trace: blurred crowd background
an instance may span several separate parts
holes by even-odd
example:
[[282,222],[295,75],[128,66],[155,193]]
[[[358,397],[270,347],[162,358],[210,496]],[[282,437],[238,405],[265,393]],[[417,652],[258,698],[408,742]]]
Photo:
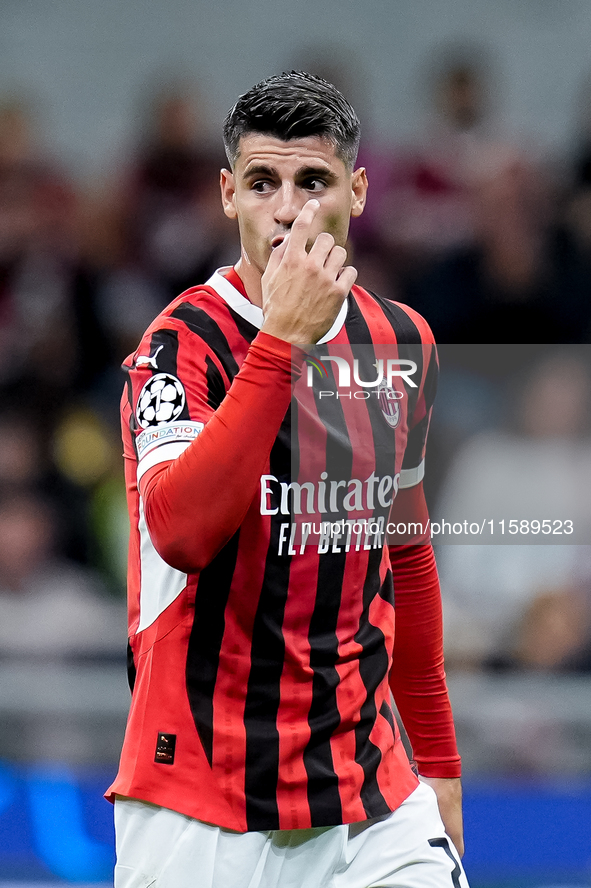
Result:
[[[154,316],[177,294],[238,257],[237,233],[220,208],[218,173],[225,160],[219,135],[223,117],[212,110],[213,79],[147,70],[125,137],[104,157],[76,157],[76,132],[69,153],[55,147],[69,143],[41,78],[8,76],[6,58],[0,66],[0,675],[1,755],[13,760],[115,761],[125,716],[125,569],[127,536],[118,411],[123,379],[120,366]],[[438,40],[435,25],[431,50],[415,60],[414,117],[406,110],[401,134],[396,127],[397,81],[390,82],[393,126],[366,126],[359,159],[371,180],[367,211],[352,227],[349,248],[362,285],[424,313],[441,345],[442,376],[428,457],[428,497],[433,514],[504,519],[571,517],[590,531],[591,433],[591,247],[591,82],[582,59],[560,145],[535,130],[529,118],[527,133],[503,114],[519,84],[491,43],[469,39]],[[591,686],[591,548],[583,545],[546,544],[520,536],[520,545],[439,545],[451,687],[467,769],[476,772],[582,774],[591,766],[591,717],[583,703]],[[260,64],[232,87],[232,96],[282,68],[298,67],[326,76],[352,98],[364,121],[372,118],[364,67],[370,44],[350,51],[319,41],[279,64]],[[41,46],[43,37],[27,10],[41,7],[31,2],[12,14],[10,35],[38,34],[27,46]],[[64,77],[63,103],[78,101],[76,77]],[[75,690],[71,677],[94,676],[92,690]],[[538,14],[555,27],[551,4],[539,2]],[[524,17],[532,4],[515,3]],[[539,120],[543,120],[543,94],[538,100]],[[537,514],[550,503],[556,513]]]

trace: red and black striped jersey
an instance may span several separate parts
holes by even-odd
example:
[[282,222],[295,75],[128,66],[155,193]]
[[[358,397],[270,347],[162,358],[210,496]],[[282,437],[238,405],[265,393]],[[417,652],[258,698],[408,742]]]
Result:
[[[248,300],[236,271],[229,270],[182,294],[152,323],[136,352],[125,362],[128,378],[122,401],[124,452],[131,527],[129,569],[129,628],[133,693],[119,773],[109,793],[143,799],[217,825],[241,831],[333,825],[375,817],[396,808],[416,786],[393,716],[388,682],[394,641],[395,598],[385,539],[389,510],[397,490],[421,481],[429,417],[436,386],[437,365],[432,336],[424,320],[412,310],[354,287],[329,333],[314,348],[285,359],[286,344],[260,332],[263,312]],[[174,469],[177,488],[198,458],[203,479],[175,509],[157,511],[143,485],[157,466]],[[171,544],[161,544],[153,527],[159,523]]]

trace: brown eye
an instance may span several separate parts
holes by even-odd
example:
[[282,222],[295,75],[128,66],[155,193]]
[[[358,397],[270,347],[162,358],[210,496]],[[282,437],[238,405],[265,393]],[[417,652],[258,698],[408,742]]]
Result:
[[267,180],[258,180],[253,183],[251,187],[255,192],[260,193],[265,193],[271,189],[271,183]]
[[315,178],[309,180],[305,185],[306,190],[313,192],[318,192],[322,190],[326,187],[326,183],[323,179]]

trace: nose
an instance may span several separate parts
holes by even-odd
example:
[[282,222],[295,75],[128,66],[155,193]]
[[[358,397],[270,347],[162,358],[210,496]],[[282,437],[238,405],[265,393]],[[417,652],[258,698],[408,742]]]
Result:
[[305,198],[294,185],[293,183],[289,182],[281,185],[277,192],[277,199],[274,216],[277,223],[288,228],[290,228],[295,219],[303,207],[305,202]]

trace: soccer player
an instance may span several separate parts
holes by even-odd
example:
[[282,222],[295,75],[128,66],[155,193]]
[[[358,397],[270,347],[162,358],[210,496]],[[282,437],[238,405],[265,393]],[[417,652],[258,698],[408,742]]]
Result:
[[[440,596],[432,549],[429,544],[385,546],[386,520],[427,520],[422,485],[425,443],[437,371],[430,329],[416,312],[356,287],[356,269],[345,264],[349,220],[363,211],[367,189],[366,171],[355,166],[360,124],[351,106],[333,86],[316,76],[293,72],[267,79],[242,96],[226,118],[224,134],[230,169],[220,173],[223,211],[238,222],[242,251],[237,263],[182,294],[158,316],[125,366],[129,376],[122,402],[125,465],[130,515],[129,613],[131,706],[119,773],[108,794],[115,802],[118,888],[152,885],[179,888],[369,888],[467,888],[458,852],[462,850],[460,767],[443,668]],[[392,693],[409,736],[420,780],[408,761],[392,711]]]

